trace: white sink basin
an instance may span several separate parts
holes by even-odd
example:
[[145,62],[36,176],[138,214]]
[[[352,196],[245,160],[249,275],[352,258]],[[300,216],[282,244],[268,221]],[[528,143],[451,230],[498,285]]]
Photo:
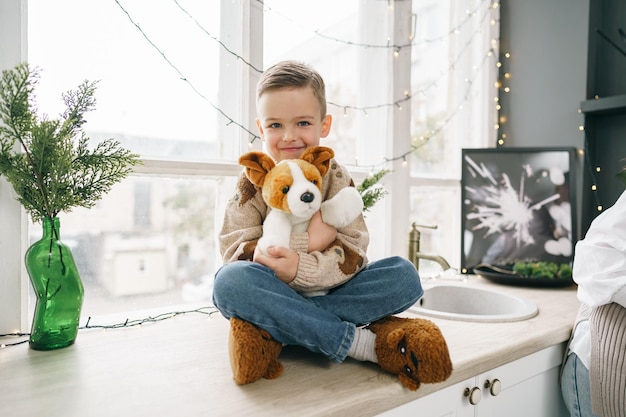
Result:
[[538,307],[533,303],[520,297],[507,294],[492,290],[458,285],[447,284],[445,285],[438,285],[425,289],[423,297],[408,311],[423,315],[453,320],[480,322],[509,322],[530,319],[538,314]]

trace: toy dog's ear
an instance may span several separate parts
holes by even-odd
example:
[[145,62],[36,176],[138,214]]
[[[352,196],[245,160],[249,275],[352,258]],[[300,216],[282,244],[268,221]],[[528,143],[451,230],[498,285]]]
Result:
[[245,173],[249,180],[255,185],[262,187],[267,174],[275,165],[275,163],[271,157],[264,153],[254,151],[242,155],[239,159],[239,164],[245,167]]
[[319,171],[322,177],[325,175],[329,168],[330,161],[334,156],[334,152],[331,148],[319,146],[307,148],[299,158],[302,159],[310,163],[316,167]]

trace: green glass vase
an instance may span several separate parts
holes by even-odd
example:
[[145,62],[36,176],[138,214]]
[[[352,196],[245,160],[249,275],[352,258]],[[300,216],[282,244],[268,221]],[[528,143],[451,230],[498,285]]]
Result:
[[31,329],[29,344],[32,349],[39,350],[51,350],[65,347],[74,343],[78,330],[84,292],[84,288],[71,252],[70,248],[60,240],[60,222],[58,217],[42,219],[43,233],[42,239],[32,244],[26,252],[25,263],[28,274],[37,298]]

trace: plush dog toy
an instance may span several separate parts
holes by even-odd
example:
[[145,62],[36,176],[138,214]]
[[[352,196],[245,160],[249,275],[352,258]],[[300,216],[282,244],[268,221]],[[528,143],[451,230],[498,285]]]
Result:
[[278,357],[282,349],[282,344],[276,341],[265,331],[244,320],[234,318],[230,318],[229,346],[229,356],[233,373],[233,378],[237,384],[242,385],[257,381],[262,378],[273,379],[281,375],[283,371],[283,365],[278,361]]
[[[385,371],[397,375],[401,383],[410,390],[417,390],[422,383],[433,383],[445,381],[451,374],[453,369],[446,342],[439,328],[431,321],[418,318],[404,318],[390,316],[372,323],[367,327],[376,334],[376,353],[379,366]],[[283,366],[278,359],[282,346],[265,331],[243,320],[230,318],[229,354],[235,382],[241,385],[254,382],[262,378],[275,379],[283,373]]]
[[417,390],[421,383],[432,383],[445,381],[451,374],[453,369],[446,342],[439,328],[432,321],[416,318],[402,318],[394,316],[390,316],[372,323],[367,327],[376,334],[376,352],[378,363],[384,370],[397,375],[404,386],[411,390]]
[[274,246],[289,247],[291,232],[305,232],[313,214],[320,210],[325,223],[336,228],[346,227],[362,213],[363,207],[362,197],[354,186],[341,189],[334,197],[322,202],[322,178],[329,169],[330,161],[335,155],[331,148],[318,146],[306,149],[299,159],[284,160],[276,164],[270,156],[262,152],[250,152],[241,156],[239,160],[240,165],[244,166],[246,175],[253,184],[261,187],[264,201],[272,209],[263,223],[263,235],[256,245],[263,253],[267,254],[267,248]]

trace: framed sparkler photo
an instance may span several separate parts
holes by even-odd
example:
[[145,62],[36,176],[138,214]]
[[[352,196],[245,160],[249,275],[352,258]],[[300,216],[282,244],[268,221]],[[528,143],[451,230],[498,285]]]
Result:
[[462,149],[462,241],[461,270],[465,273],[474,273],[499,282],[517,285],[568,285],[572,283],[571,270],[576,236],[575,193],[574,180],[575,148],[486,148],[482,149]]

